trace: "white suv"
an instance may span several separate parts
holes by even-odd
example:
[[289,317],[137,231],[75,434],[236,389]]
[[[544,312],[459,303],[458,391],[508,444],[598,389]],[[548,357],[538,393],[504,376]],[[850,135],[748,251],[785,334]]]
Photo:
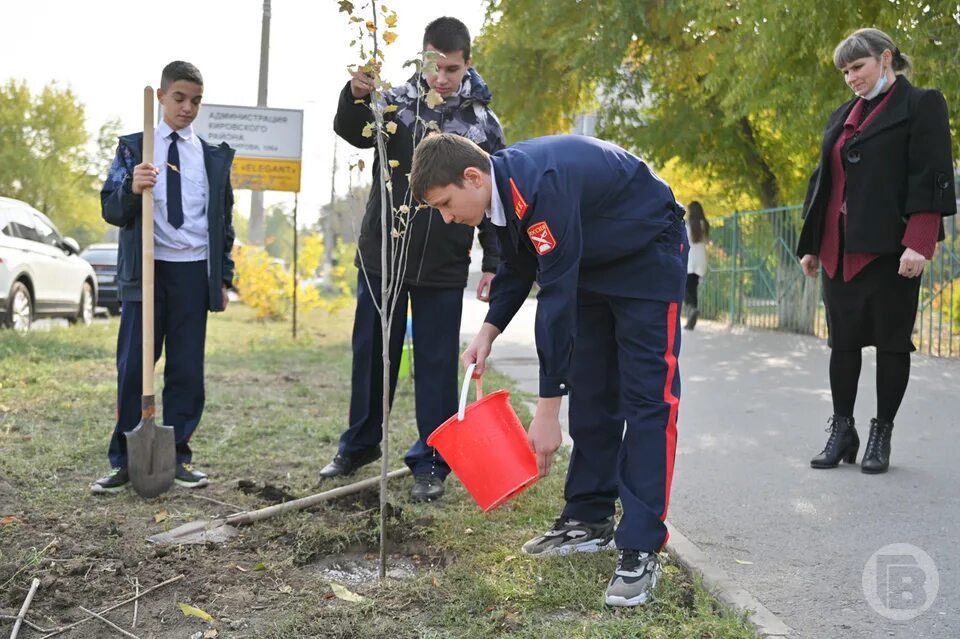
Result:
[[28,330],[36,317],[65,317],[72,323],[80,321],[87,325],[92,322],[97,299],[97,281],[93,266],[78,256],[79,246],[71,237],[63,238],[54,225],[46,216],[21,201],[0,196],[0,324],[22,331]]

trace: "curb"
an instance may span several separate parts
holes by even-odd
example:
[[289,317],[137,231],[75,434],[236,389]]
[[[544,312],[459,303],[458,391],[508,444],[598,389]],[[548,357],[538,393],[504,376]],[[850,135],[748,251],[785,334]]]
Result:
[[669,538],[666,551],[674,556],[683,567],[692,573],[700,575],[704,587],[726,605],[738,610],[748,613],[748,620],[756,627],[759,637],[766,638],[794,637],[794,630],[764,606],[748,591],[738,586],[723,569],[715,565],[703,551],[668,522]]

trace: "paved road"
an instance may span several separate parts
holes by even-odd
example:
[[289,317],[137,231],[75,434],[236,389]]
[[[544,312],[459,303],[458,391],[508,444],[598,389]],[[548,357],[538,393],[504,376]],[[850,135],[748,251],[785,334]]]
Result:
[[[804,639],[863,639],[894,638],[955,639],[960,636],[960,496],[957,467],[960,452],[956,432],[960,426],[960,361],[914,356],[911,384],[895,428],[891,472],[880,476],[864,476],[856,465],[822,472],[809,469],[808,460],[822,448],[831,404],[826,374],[828,350],[820,339],[775,332],[734,330],[701,322],[696,332],[684,332],[680,363],[683,383],[676,470],[670,513],[670,523],[708,554],[708,558],[796,631],[793,636]],[[517,379],[523,388],[536,392],[536,364],[533,336],[534,303],[527,303],[495,345],[491,365]],[[908,614],[927,603],[930,608],[910,621],[895,621],[876,612],[867,601],[862,579],[870,557],[886,545],[908,543],[928,553],[938,573],[939,589],[933,598],[923,588],[933,586],[934,574],[904,549],[879,557],[876,585],[870,588],[877,607],[887,605],[886,614]],[[863,434],[875,407],[873,354],[865,354],[856,418]],[[464,304],[463,339],[467,342],[482,321],[484,306],[468,297]]]

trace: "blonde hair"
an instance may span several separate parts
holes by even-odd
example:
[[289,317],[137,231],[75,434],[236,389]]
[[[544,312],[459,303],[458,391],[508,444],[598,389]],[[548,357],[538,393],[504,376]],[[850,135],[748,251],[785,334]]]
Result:
[[900,52],[889,35],[882,31],[874,28],[862,28],[855,31],[838,44],[834,51],[833,60],[836,67],[840,69],[855,60],[866,57],[880,58],[884,50],[890,49],[892,55],[892,61],[891,66],[896,74],[910,76],[913,68],[911,60]]

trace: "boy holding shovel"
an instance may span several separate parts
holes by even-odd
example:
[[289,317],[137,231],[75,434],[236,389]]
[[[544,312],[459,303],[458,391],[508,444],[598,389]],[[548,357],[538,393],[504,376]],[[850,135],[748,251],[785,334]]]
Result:
[[[465,366],[474,363],[481,373],[494,341],[521,307],[535,279],[539,284],[535,339],[540,361],[540,399],[527,435],[543,476],[561,442],[560,397],[570,392],[569,427],[574,444],[565,489],[566,506],[552,529],[524,544],[524,553],[539,556],[598,551],[615,543],[621,554],[606,594],[607,605],[632,606],[648,602],[660,571],[658,554],[668,538],[665,523],[673,471],[680,386],[677,362],[680,342],[678,309],[684,294],[688,243],[681,209],[668,186],[637,157],[607,142],[579,136],[556,136],[527,140],[490,155],[464,138],[439,133],[424,140],[415,152],[410,182],[415,199],[438,209],[445,222],[474,226],[488,218],[497,229],[502,257],[491,289],[490,309],[478,334],[461,358]],[[614,531],[615,503],[620,498],[623,516]]]
[[176,446],[175,483],[191,489],[208,485],[207,476],[191,467],[192,454],[188,443],[201,418],[205,400],[203,367],[207,311],[224,311],[234,271],[231,253],[235,235],[232,223],[233,194],[229,175],[234,153],[225,143],[216,148],[198,137],[191,128],[202,101],[203,81],[199,70],[189,62],[175,61],[164,67],[157,98],[163,109],[163,120],[155,129],[153,158],[142,158],[143,133],[121,136],[115,158],[101,192],[103,219],[120,228],[117,276],[122,309],[117,348],[118,389],[117,396],[117,420],[108,450],[111,472],[90,485],[93,493],[116,493],[129,484],[126,433],[136,428],[141,416],[142,353],[141,238],[142,199],[145,189],[151,189],[154,202],[155,287],[155,362],[166,345],[162,415],[165,423],[174,427]]

